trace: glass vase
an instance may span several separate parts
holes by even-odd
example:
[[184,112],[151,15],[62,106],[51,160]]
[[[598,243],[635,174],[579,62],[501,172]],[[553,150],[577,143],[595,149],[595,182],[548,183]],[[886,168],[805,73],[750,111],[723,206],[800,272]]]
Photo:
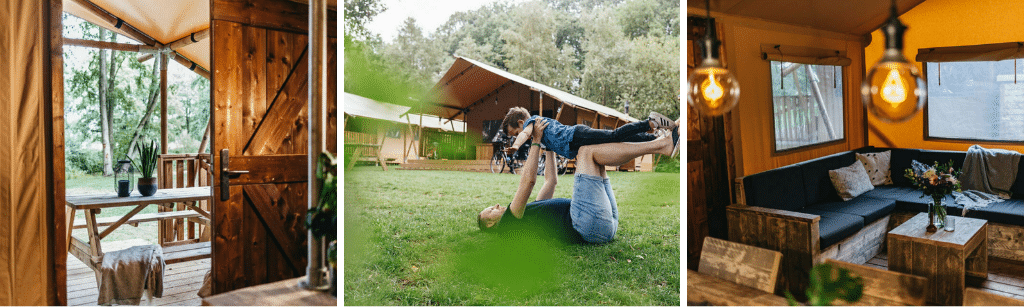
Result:
[[933,201],[929,208],[929,216],[932,224],[938,229],[943,229],[945,226],[947,216],[945,207],[942,204],[942,198],[946,195],[937,195],[932,197]]

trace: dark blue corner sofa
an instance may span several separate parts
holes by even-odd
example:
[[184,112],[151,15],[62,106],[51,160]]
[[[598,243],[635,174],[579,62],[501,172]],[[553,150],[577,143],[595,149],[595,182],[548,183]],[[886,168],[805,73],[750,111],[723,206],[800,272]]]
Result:
[[[740,179],[740,204],[728,207],[729,240],[783,252],[783,262],[777,292],[787,289],[794,293],[802,293],[811,267],[827,258],[863,263],[871,258],[883,247],[885,233],[903,221],[890,220],[890,215],[897,213],[906,216],[927,211],[931,198],[923,196],[903,175],[913,159],[931,166],[934,162],[945,163],[952,160],[956,168],[961,169],[967,152],[865,147],[856,150],[839,153],[747,176]],[[855,153],[880,152],[890,150],[890,169],[893,185],[879,186],[849,201],[842,201],[831,182],[828,171],[851,165],[856,161]],[[1020,163],[1017,178],[1012,187],[1012,199],[985,207],[969,210],[965,216],[1002,224],[1024,226],[1024,163]],[[960,216],[963,207],[954,203],[952,196],[948,196],[943,202],[949,214]]]

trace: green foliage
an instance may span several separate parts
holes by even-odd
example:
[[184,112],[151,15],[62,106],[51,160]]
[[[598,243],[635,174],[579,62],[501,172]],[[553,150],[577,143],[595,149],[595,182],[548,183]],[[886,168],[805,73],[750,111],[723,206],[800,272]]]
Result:
[[365,38],[371,35],[367,30],[365,26],[375,16],[387,9],[377,0],[345,0],[344,25],[346,35],[361,38]]
[[[136,131],[145,114],[148,101],[158,101],[159,85],[157,60],[141,63],[135,59],[136,53],[106,50],[108,61],[108,86],[106,106],[109,114],[111,159],[116,160],[129,156],[130,143],[138,131],[138,139],[156,139],[160,138],[159,121],[159,104],[156,105],[146,124]],[[65,106],[65,143],[68,167],[76,167],[91,173],[103,171],[103,152],[95,148],[102,143],[101,115],[99,105],[99,49],[65,45],[64,52]],[[210,91],[209,80],[181,69],[180,65],[172,63],[169,70],[168,109],[168,153],[196,152],[209,118]],[[111,36],[101,37],[99,27],[69,14],[65,14],[63,36],[93,40],[111,40]],[[134,43],[125,37],[113,36],[117,42]],[[88,158],[82,155],[95,155]]]
[[[806,292],[808,299],[807,304],[813,306],[831,306],[835,299],[841,299],[848,303],[853,303],[858,301],[862,296],[864,283],[861,277],[850,275],[850,271],[844,268],[838,268],[834,271],[832,266],[826,263],[822,263],[813,267],[810,273],[810,284]],[[784,293],[790,305],[795,306],[800,305],[788,290]]]
[[158,159],[159,149],[154,140],[148,146],[143,142],[139,142],[143,145],[136,144],[136,151],[138,155],[137,159],[128,158],[131,160],[133,166],[141,172],[142,176],[141,178],[154,178],[157,161]]
[[661,158],[656,159],[657,163],[654,167],[654,172],[673,173],[680,173],[680,159],[681,155],[678,155],[675,157],[661,155],[657,155]]

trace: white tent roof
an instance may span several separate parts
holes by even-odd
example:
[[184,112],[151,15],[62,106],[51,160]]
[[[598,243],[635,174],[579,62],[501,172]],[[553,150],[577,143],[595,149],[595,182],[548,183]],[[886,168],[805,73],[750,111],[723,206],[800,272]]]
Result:
[[344,113],[352,116],[356,116],[383,120],[401,123],[406,122],[402,115],[409,111],[410,107],[401,106],[387,103],[378,102],[374,100],[360,96],[348,93],[344,93]]
[[405,124],[419,125],[422,116],[422,123],[424,128],[433,128],[445,131],[466,132],[465,122],[458,120],[453,120],[454,124],[454,131],[451,123],[448,123],[446,119],[431,115],[411,114],[406,113],[412,108],[377,101],[364,97],[349,93],[344,93],[344,113],[348,115],[382,120]]

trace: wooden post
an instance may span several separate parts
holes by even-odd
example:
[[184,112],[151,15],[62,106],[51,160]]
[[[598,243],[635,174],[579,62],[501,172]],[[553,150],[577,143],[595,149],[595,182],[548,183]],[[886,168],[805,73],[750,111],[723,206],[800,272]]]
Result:
[[161,54],[160,72],[161,118],[161,154],[168,154],[167,147],[168,143],[167,138],[168,131],[167,126],[167,96],[168,86],[167,82],[168,76],[167,72],[168,56],[167,54]]
[[[326,122],[327,111],[325,102],[327,93],[326,81],[327,77],[326,65],[327,61],[327,32],[326,28],[327,12],[325,0],[311,0],[309,6],[309,64],[308,88],[309,92],[308,115],[309,128],[307,137],[309,142],[308,159],[307,183],[309,200],[308,208],[313,208],[319,203],[320,183],[316,176],[320,154],[326,147]],[[325,279],[327,275],[326,264],[323,258],[326,246],[324,238],[315,236],[307,230],[308,242],[307,246],[308,256],[308,264],[306,270],[307,277],[304,284],[306,289],[325,289],[328,285]]]
[[[471,152],[469,152],[468,135],[469,134],[468,129],[468,122],[467,118],[468,114],[468,111],[463,113],[464,130],[463,133],[464,137],[463,144],[463,151],[467,156],[472,155],[472,159],[465,159],[468,160],[475,160],[475,149]],[[455,128],[453,122],[453,131],[457,131]]]
[[[403,130],[402,132],[402,136],[403,144],[402,142],[403,156],[403,163],[407,163],[408,159],[407,158],[407,146],[408,134],[411,133],[411,124],[408,124],[404,132]],[[405,115],[407,122],[408,123],[409,121],[408,114]]]
[[539,96],[538,101],[538,116],[543,116],[543,92],[538,91]]
[[419,138],[418,145],[418,156],[421,160],[424,156],[424,136],[422,132],[423,132],[423,114],[422,105],[420,105],[419,123],[418,134]]

